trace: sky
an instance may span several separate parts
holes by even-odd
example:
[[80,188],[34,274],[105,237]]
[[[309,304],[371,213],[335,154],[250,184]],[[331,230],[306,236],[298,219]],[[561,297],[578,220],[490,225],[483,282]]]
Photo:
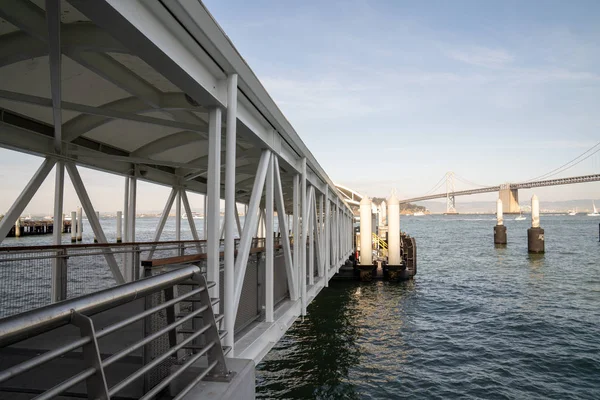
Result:
[[[429,191],[448,170],[463,179],[483,185],[523,181],[542,175],[580,155],[600,141],[600,4],[596,1],[315,1],[258,1],[205,0],[206,5],[333,181],[370,196],[387,196],[395,188],[400,198],[416,197]],[[0,150],[0,181],[5,182],[0,207],[6,210],[41,161],[33,157],[6,155],[7,150]],[[121,209],[123,179],[85,170],[82,174],[101,209]],[[535,190],[542,201],[600,198],[600,182]],[[141,186],[139,210],[159,210],[167,197],[168,189]],[[600,152],[560,175],[568,176],[600,172]],[[29,208],[51,211],[52,175]],[[495,199],[495,193],[471,198],[478,201]],[[457,180],[456,190],[473,187]],[[521,200],[528,198],[534,191],[521,191]]]

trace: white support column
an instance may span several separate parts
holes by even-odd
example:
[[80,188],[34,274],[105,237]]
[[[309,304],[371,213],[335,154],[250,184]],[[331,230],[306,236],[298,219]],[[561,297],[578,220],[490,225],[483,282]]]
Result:
[[[180,194],[179,189],[173,188],[172,189],[166,202],[158,222],[155,233],[153,242],[159,242],[169,214],[174,202],[176,198],[179,203],[180,199]],[[155,244],[151,249],[147,258],[152,259],[156,248]],[[179,208],[178,214],[180,214],[180,210]],[[180,216],[178,219],[181,220]],[[178,238],[177,231],[176,233],[176,234]]]
[[[99,211],[96,211],[96,216],[99,221],[100,219],[100,215]],[[98,240],[96,236],[94,234],[94,243],[98,243]]]
[[265,204],[266,208],[265,217],[266,230],[265,245],[266,249],[265,278],[265,322],[274,322],[274,254],[273,225],[274,207],[273,201],[274,191],[274,160],[275,156],[272,156],[270,161],[266,179],[266,193]]
[[224,325],[225,329],[228,333],[225,339],[225,345],[231,347],[230,357],[234,355],[234,336],[235,316],[234,312],[235,286],[234,272],[235,262],[235,250],[234,217],[241,236],[240,222],[235,199],[236,149],[237,99],[237,74],[232,74],[228,80],[227,102],[226,149],[225,184],[225,211],[224,222],[225,226],[224,233],[224,292],[223,296],[224,302]]
[[332,250],[331,248],[332,267],[336,267],[337,259],[337,247],[336,249],[337,243],[337,208],[335,202],[332,202],[332,225],[331,229],[332,233],[331,242]]
[[[137,177],[130,177],[129,192],[128,200],[129,202],[128,211],[129,209],[128,232],[128,238],[131,243],[135,243],[136,239],[136,219],[137,197]],[[133,257],[133,254],[130,254],[128,258],[128,263],[125,267],[125,273],[128,281],[132,281],[136,279],[135,274],[136,266],[134,265],[135,261],[135,257]]]
[[340,231],[341,233],[340,224],[340,213],[339,200],[336,196],[336,200],[335,227],[336,236],[335,237],[336,242],[335,249],[335,261],[336,271],[338,271],[340,266]]
[[235,268],[236,274],[235,278],[234,309],[233,315],[237,315],[237,311],[239,307],[243,283],[247,266],[250,248],[252,241],[252,233],[255,232],[258,216],[258,210],[265,182],[266,176],[271,154],[270,150],[263,150],[257,170],[243,229],[243,231],[238,249],[238,255],[235,261]]
[[[64,164],[61,160],[56,163],[55,189],[54,196],[54,209],[53,232],[53,245],[61,245],[62,233],[63,204],[64,186]],[[53,261],[51,284],[51,301],[54,302],[62,300],[64,291],[62,286],[64,269],[62,267],[64,260],[61,258],[56,257]]]
[[313,206],[315,198],[315,193],[314,186],[310,186],[309,193],[307,204],[308,211],[307,224],[308,250],[308,284],[312,286],[314,283],[314,252],[315,230],[313,210]]
[[[52,102],[54,137],[54,149],[57,154],[61,154],[62,144],[62,92],[61,81],[62,77],[61,70],[62,65],[61,38],[61,1],[47,0],[45,2],[46,17],[48,36],[48,56],[50,71],[49,71]],[[57,168],[57,179],[59,173]],[[64,169],[62,172],[64,178]]]
[[293,178],[293,226],[292,224],[293,232],[293,271],[296,290],[296,296],[290,299],[295,300],[299,298],[301,290],[300,267],[300,240],[299,217],[300,219],[299,210],[300,195],[299,184],[299,174],[295,174]]
[[306,158],[303,157],[301,171],[302,171],[301,180],[301,195],[300,193],[302,208],[302,231],[299,245],[300,255],[300,262],[301,278],[300,282],[301,292],[301,301],[302,305],[301,310],[301,315],[306,316],[307,298],[306,300],[307,292],[307,283],[306,247],[308,230],[308,225],[307,188],[307,181]]
[[329,192],[329,188],[327,185],[325,193],[325,218],[324,222],[325,236],[324,264],[324,271],[325,287],[328,287],[329,278],[329,271],[331,267],[330,246],[330,209]]
[[207,233],[208,227],[207,229],[208,219],[207,215],[208,207],[208,197],[205,193],[204,198],[204,208],[203,215],[204,213],[203,224],[203,239],[206,240],[207,240]]
[[209,290],[211,297],[219,298],[220,278],[220,190],[221,162],[220,158],[221,152],[221,121],[222,117],[220,108],[212,108],[209,114],[209,149],[207,179],[207,183],[208,211],[206,212],[207,224],[206,246],[207,258],[207,280],[215,283],[214,287]]
[[348,221],[349,227],[349,229],[347,235],[347,244],[348,252],[349,256],[353,252],[352,241],[354,233],[353,216],[351,212],[349,211]]
[[16,221],[20,216],[25,208],[31,200],[55,164],[55,161],[48,158],[46,158],[28,183],[0,222],[0,244],[12,228]]
[[223,240],[224,238],[225,233],[226,219],[227,219],[226,216],[224,216],[222,222],[221,224],[220,222],[220,228],[219,232],[220,232],[219,236],[220,240]]
[[265,213],[263,209],[260,209],[259,216],[258,224],[257,226],[256,237],[259,238],[265,238]]
[[277,210],[280,229],[282,234],[281,241],[283,249],[286,271],[288,287],[291,299],[297,299],[297,288],[295,270],[293,264],[288,231],[288,221],[283,196],[283,190],[281,181],[279,165],[277,157],[273,156],[275,168],[274,167],[275,189],[275,202]]
[[122,211],[117,211],[116,230],[116,241],[117,243],[121,243],[122,241]]
[[[126,175],[125,179],[124,192],[124,217],[123,221],[124,233],[124,242],[130,242],[129,233],[129,193],[130,177]],[[127,269],[127,266],[130,265],[131,253],[125,252],[122,255],[122,270],[123,274]]]
[[[62,103],[61,80],[61,12],[61,1],[46,0],[45,5],[48,36],[48,48],[50,72],[49,71],[52,102],[54,137],[54,149],[57,154],[61,154],[62,150],[62,114],[61,109]],[[56,170],[54,200],[53,241],[53,245],[61,245],[62,231],[61,227],[63,203],[64,183],[64,164],[61,160],[56,163]],[[62,282],[65,280],[63,276],[64,268],[62,268],[64,259],[56,257],[53,261],[51,284],[51,301],[55,302],[63,299],[64,290]]]
[[130,177],[126,175],[125,179],[124,194],[124,236],[125,242],[129,242],[130,240],[128,234],[129,236],[129,191]]
[[324,271],[325,267],[324,256],[324,194],[319,195],[318,221],[319,243],[319,247],[320,259],[318,271],[319,277],[324,277]]
[[342,213],[340,205],[339,198],[336,198],[336,204],[338,209],[337,218],[338,218],[337,223],[337,264],[338,272],[341,265],[342,256],[341,253],[342,250],[341,247],[342,223]]
[[237,202],[234,206],[234,210],[236,223],[238,234],[239,237],[241,237],[242,231],[242,227],[240,221],[239,211],[238,209]]
[[[181,238],[181,222],[182,218],[181,209],[181,188],[176,188],[178,189],[173,188],[171,193],[176,192],[176,196],[175,200],[176,208],[175,219],[176,217],[175,226],[175,240],[180,242]],[[167,217],[170,212],[171,206],[166,213]],[[165,214],[163,210],[163,215]],[[157,242],[160,238],[156,240]],[[165,220],[166,222],[166,217]]]
[[[322,276],[321,271],[322,259],[320,246],[320,242],[321,236],[319,231],[319,227],[317,203],[316,199],[317,195],[316,191],[313,190],[312,203],[310,206],[313,210],[312,215],[312,233],[314,236],[314,252],[316,252],[317,268],[317,274],[319,277]],[[313,270],[312,276],[314,273],[314,265]],[[313,282],[315,277],[313,276]],[[314,260],[314,253],[313,258]]]
[[[94,233],[97,238],[99,243],[107,243],[106,237],[94,210],[93,206],[82,181],[78,171],[75,165],[67,162],[66,167],[73,185],[85,211],[86,215]],[[117,264],[114,256],[109,250],[104,253],[107,263],[117,283],[118,284],[126,283]]]

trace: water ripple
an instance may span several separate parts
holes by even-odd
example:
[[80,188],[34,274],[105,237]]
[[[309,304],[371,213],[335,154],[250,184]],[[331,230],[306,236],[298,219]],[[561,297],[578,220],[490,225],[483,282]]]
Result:
[[384,399],[409,398],[513,399],[532,398],[565,399],[600,399],[600,246],[597,241],[597,222],[581,217],[542,217],[542,225],[546,231],[546,255],[530,257],[526,251],[526,224],[507,221],[509,243],[505,249],[492,246],[492,222],[486,218],[462,217],[434,217],[403,220],[403,228],[418,238],[420,273],[414,281],[395,285],[382,282],[364,284],[336,282],[322,292],[310,306],[308,317],[294,325],[257,368],[258,398],[295,399]]

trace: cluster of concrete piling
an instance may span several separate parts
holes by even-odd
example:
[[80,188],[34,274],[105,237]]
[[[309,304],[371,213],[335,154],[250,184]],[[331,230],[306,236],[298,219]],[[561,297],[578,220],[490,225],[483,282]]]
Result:
[[[545,248],[544,231],[540,226],[540,215],[539,198],[534,194],[531,199],[531,228],[528,229],[528,253],[545,253]],[[494,228],[494,245],[507,245],[507,229],[503,221],[503,208],[502,199],[497,199],[497,224]]]
[[[415,240],[400,232],[400,202],[394,192],[387,201],[387,207],[382,207],[383,211],[387,208],[387,226],[380,226],[379,229],[384,229],[385,237],[384,241],[387,246],[387,255],[373,261],[373,219],[371,199],[365,196],[360,203],[360,261],[356,267],[363,282],[381,278],[392,281],[411,279],[416,273],[416,245]],[[403,252],[403,242],[405,247]]]

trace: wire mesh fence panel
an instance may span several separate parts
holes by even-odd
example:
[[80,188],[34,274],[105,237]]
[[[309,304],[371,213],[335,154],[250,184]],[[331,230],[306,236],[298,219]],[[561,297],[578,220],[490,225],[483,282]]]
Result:
[[55,258],[56,251],[19,251],[15,252],[0,252],[0,318],[15,314],[46,305],[50,303],[52,265]]
[[259,291],[259,258],[263,257],[256,254],[263,254],[261,253],[256,253],[249,256],[246,272],[243,281],[241,296],[235,323],[234,330],[237,333],[254,321],[260,316]]
[[[177,363],[178,357],[177,353],[168,357],[153,368],[144,376],[144,390],[146,391],[151,389],[163,379],[169,375],[171,367]],[[144,364],[148,364],[165,353],[170,349],[169,334],[165,333],[144,346]],[[168,325],[167,314],[166,308],[152,314],[144,319],[144,334],[146,337],[164,328]],[[163,291],[145,296],[145,309],[147,310],[157,306],[165,302],[165,292]],[[158,275],[167,271],[169,267],[161,268],[148,268],[144,270],[143,277],[149,277]],[[177,304],[176,312],[191,311],[186,308],[186,304],[182,305]]]
[[[107,257],[114,257],[118,264],[122,259],[121,254],[131,253],[131,248],[121,246],[113,248],[107,247],[85,247],[72,249],[68,252],[66,260],[67,269],[67,298],[73,298],[105,289],[115,286],[117,282],[108,265]],[[120,268],[123,273],[123,267]]]
[[286,299],[289,298],[289,291],[287,279],[287,273],[285,265],[285,258],[282,250],[275,251],[273,276],[274,284],[274,303],[277,304]]

